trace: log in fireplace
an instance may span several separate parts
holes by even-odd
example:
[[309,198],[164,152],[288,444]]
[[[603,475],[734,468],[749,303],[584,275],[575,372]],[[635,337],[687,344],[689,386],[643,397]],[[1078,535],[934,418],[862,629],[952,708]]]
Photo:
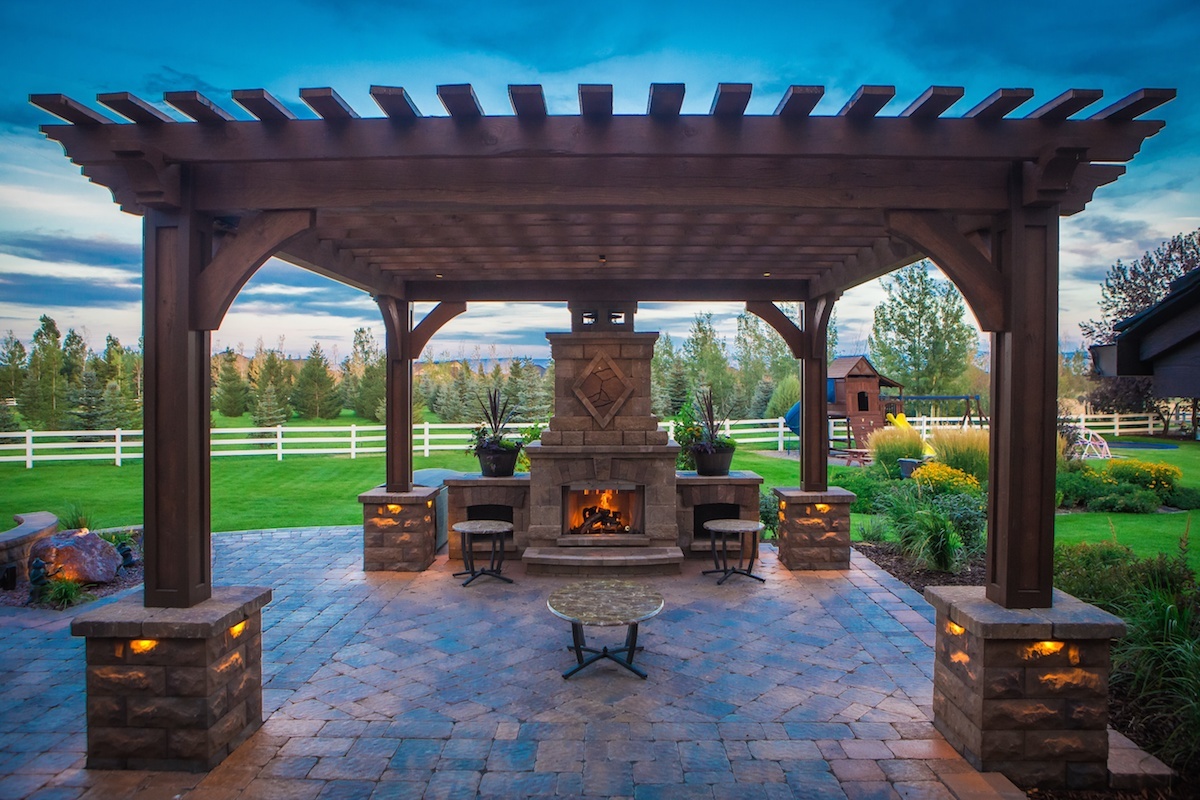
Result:
[[597,535],[612,534],[639,535],[643,533],[643,517],[644,491],[642,487],[632,484],[603,485],[599,484],[575,484],[563,488],[563,532],[569,535]]

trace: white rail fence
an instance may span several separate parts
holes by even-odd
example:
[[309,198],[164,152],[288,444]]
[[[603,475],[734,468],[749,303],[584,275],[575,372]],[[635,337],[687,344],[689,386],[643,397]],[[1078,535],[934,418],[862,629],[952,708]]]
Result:
[[[352,458],[385,453],[385,427],[381,425],[355,425],[347,426],[282,426],[262,428],[224,428],[211,430],[211,456],[273,456],[281,462],[285,455],[347,455]],[[0,432],[0,463],[23,463],[28,470],[38,463],[61,461],[107,461],[117,465],[143,457],[143,431],[117,429],[90,431],[34,431]],[[794,448],[797,440],[781,418],[728,421],[725,431],[740,444],[781,451]],[[428,457],[433,451],[462,451],[468,446],[472,425],[467,423],[423,424],[414,425],[414,453]],[[1106,437],[1130,434],[1152,434],[1161,430],[1161,425],[1154,415],[1082,415],[1068,419]],[[960,417],[912,417],[907,421],[925,436],[936,427],[958,427],[963,423]],[[846,439],[845,420],[829,420],[830,440]],[[674,422],[662,424],[673,435]]]

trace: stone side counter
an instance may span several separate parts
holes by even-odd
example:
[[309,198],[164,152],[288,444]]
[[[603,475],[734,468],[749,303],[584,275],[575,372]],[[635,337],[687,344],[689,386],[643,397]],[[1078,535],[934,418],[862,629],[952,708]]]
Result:
[[214,767],[262,725],[261,610],[271,599],[272,590],[261,587],[213,587],[211,598],[191,608],[146,608],[139,594],[80,614],[71,624],[72,635],[86,637],[87,735],[87,768],[118,769],[204,771]]
[[437,532],[435,502],[443,487],[414,486],[410,492],[389,492],[382,485],[359,495],[358,499],[363,505],[363,571],[423,571],[432,564],[437,551]]
[[1007,609],[986,599],[983,587],[928,587],[924,595],[937,611],[934,689],[934,724],[951,744],[979,771],[1000,772],[1022,788],[1104,789],[1108,787],[1108,683],[1110,668],[1110,641],[1125,634],[1125,621],[1055,589],[1051,609]]
[[850,504],[857,498],[853,493],[838,487],[831,487],[823,492],[810,492],[795,488],[777,488],[773,491],[779,501],[778,549],[780,562],[790,570],[844,570],[850,567]]

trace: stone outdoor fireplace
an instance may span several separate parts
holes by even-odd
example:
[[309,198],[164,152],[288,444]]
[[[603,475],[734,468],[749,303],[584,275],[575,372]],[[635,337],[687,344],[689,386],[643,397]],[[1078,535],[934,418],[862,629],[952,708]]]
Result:
[[[599,485],[595,486],[573,484],[563,488],[563,534],[583,537],[620,535],[625,536],[643,536],[645,488],[634,484]],[[600,543],[612,541],[605,539]]]

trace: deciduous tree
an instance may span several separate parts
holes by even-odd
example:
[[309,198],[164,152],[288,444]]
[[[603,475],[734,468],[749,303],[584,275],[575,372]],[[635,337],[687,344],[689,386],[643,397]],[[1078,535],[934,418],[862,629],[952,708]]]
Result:
[[64,357],[61,342],[61,335],[55,321],[44,314],[40,319],[40,328],[34,333],[32,350],[29,357],[28,366],[20,395],[20,412],[26,421],[36,427],[45,430],[60,429],[65,421],[68,409],[66,380],[63,374]]
[[0,342],[0,400],[17,397],[21,389],[26,371],[26,365],[28,354],[22,341],[14,336],[13,330],[9,330]]

